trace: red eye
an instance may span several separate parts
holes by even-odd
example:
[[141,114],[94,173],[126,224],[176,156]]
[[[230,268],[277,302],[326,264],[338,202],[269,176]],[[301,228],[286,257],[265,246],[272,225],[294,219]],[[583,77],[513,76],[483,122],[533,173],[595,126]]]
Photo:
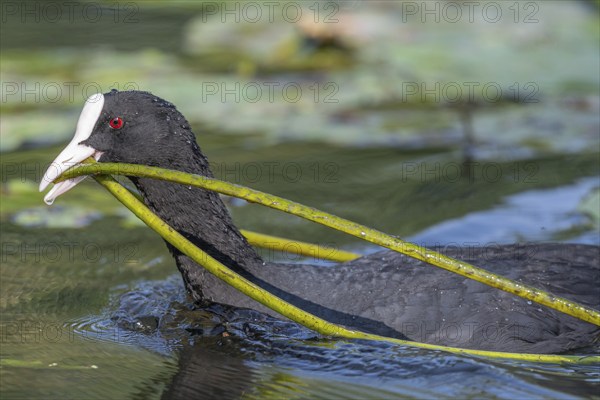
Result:
[[110,127],[114,129],[121,129],[124,123],[123,119],[119,117],[112,118],[109,122]]

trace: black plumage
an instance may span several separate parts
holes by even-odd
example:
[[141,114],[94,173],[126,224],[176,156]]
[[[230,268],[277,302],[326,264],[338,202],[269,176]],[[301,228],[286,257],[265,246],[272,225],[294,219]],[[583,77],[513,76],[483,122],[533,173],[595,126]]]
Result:
[[[214,192],[167,182],[131,177],[147,205],[171,226],[209,254],[253,282],[287,301],[329,321],[373,333],[429,343],[478,349],[538,353],[556,353],[594,344],[599,336],[599,327],[440,269],[391,251],[384,251],[333,267],[265,263],[237,229],[220,197]],[[136,91],[114,92],[104,94],[103,107],[91,133],[81,144],[102,152],[99,162],[121,162],[162,167],[212,177],[207,158],[202,154],[188,123],[172,104],[149,93]],[[544,244],[525,246],[500,246],[489,248],[444,251],[449,255],[595,308],[600,307],[600,247],[566,244]],[[274,313],[217,279],[175,248],[168,244],[191,298],[198,303],[217,302]],[[116,116],[125,121],[122,128],[114,130],[109,123]]]

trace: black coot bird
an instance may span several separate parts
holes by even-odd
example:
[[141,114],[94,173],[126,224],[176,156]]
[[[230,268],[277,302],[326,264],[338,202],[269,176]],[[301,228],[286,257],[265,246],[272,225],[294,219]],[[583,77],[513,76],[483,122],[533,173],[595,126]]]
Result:
[[[265,263],[237,229],[219,195],[213,192],[157,180],[130,177],[148,206],[175,229],[212,256],[256,284],[287,301],[329,321],[376,334],[436,344],[486,350],[538,353],[557,353],[595,344],[600,334],[599,327],[525,300],[388,250],[383,251],[332,267]],[[40,186],[41,191],[67,168],[91,156],[102,162],[123,162],[168,168],[211,177],[208,160],[202,153],[187,121],[172,104],[149,93],[138,91],[98,93],[88,99],[81,114],[73,140],[60,154],[46,173]],[[570,244],[544,244],[534,246],[514,245],[488,248],[452,249],[443,253],[595,308],[600,307],[600,247]],[[219,280],[167,243],[193,301],[202,304],[215,302],[262,311],[269,314],[273,312]],[[74,179],[55,185],[45,198],[47,204],[82,180]]]

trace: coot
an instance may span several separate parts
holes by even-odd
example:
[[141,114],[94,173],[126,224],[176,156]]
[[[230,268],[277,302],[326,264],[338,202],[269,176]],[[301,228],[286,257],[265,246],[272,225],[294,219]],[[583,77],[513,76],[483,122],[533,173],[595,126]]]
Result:
[[[556,353],[591,345],[600,337],[599,327],[424,263],[392,251],[386,250],[332,267],[305,265],[289,265],[264,262],[235,226],[219,195],[210,191],[157,180],[130,177],[148,206],[175,229],[210,255],[256,284],[287,301],[329,321],[375,334],[436,344],[486,350],[537,353]],[[120,162],[162,167],[212,177],[208,161],[201,151],[187,121],[172,104],[146,91],[115,91],[93,95],[86,102],[77,125],[75,136],[47,171],[40,185],[42,191],[66,169],[91,156],[102,162]],[[544,244],[540,245],[514,245],[480,248],[440,250],[444,253],[594,308],[600,307],[600,247],[571,244]],[[269,314],[273,312],[217,279],[171,245],[167,244],[192,299],[199,304],[217,302],[244,308],[252,308]],[[48,204],[83,179],[79,178],[56,184],[44,199]]]

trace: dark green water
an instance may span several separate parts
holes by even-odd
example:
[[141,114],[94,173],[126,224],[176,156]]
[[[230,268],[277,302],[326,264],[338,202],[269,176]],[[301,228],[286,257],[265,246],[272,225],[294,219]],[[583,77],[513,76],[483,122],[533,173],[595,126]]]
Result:
[[[286,335],[272,331],[277,322],[264,322],[247,329],[242,317],[227,323],[213,314],[189,311],[173,262],[161,240],[149,230],[114,214],[115,201],[90,181],[59,200],[53,207],[66,214],[69,207],[83,204],[88,213],[75,219],[86,226],[79,228],[47,227],[52,221],[18,212],[30,200],[40,208],[41,196],[27,190],[10,192],[15,180],[3,194],[2,254],[2,386],[6,398],[65,397],[159,397],[163,389],[175,397],[192,393],[221,393],[225,397],[243,394],[251,398],[310,397],[392,397],[403,394],[411,397],[493,395],[500,397],[583,395],[593,393],[598,375],[596,367],[553,366],[479,360],[374,343],[321,340],[313,341],[314,334],[289,326],[279,327]],[[244,138],[229,137],[226,144],[218,137],[200,138],[214,165],[230,165],[223,177],[325,209],[403,237],[413,236],[425,244],[450,243],[466,245],[477,244],[531,240],[580,241],[597,244],[597,228],[575,207],[598,181],[590,178],[598,168],[598,154],[570,156],[493,164],[506,176],[494,183],[479,179],[455,181],[455,176],[406,179],[406,165],[426,158],[430,170],[437,165],[452,165],[452,153],[403,152],[387,149],[349,149],[298,143],[242,150]],[[306,240],[319,241],[356,251],[370,251],[374,248],[306,222],[254,206],[234,203],[232,210],[240,227]],[[293,183],[296,177],[275,172],[262,178],[249,174],[250,167],[268,162],[293,165],[304,172],[325,165],[335,165],[331,176],[316,177],[310,174]],[[556,226],[539,226],[539,216],[528,222],[522,215],[531,204],[524,197],[531,196],[535,204],[550,202],[558,195],[564,206],[543,213]],[[59,148],[14,153],[3,157],[5,165],[45,163]],[[514,169],[536,165],[535,180],[514,183]],[[426,232],[425,227],[444,226],[445,221],[454,221],[450,239]],[[265,253],[269,260],[301,261],[296,257]],[[55,224],[69,224],[69,218],[55,216]],[[481,232],[481,225],[470,223],[473,219],[491,224]],[[89,222],[89,209],[99,213]],[[512,216],[522,224],[505,223]]]
[[[217,176],[310,205],[425,245],[483,245],[524,242],[573,242],[599,245],[599,150],[597,17],[588,6],[569,2],[539,3],[538,24],[422,24],[414,19],[404,23],[399,3],[343,9],[360,16],[369,29],[381,27],[385,34],[370,37],[350,53],[339,49],[312,52],[281,23],[204,23],[201,6],[189,2],[120,4],[124,13],[136,10],[134,23],[113,23],[109,17],[93,23],[79,15],[74,21],[22,18],[20,11],[4,7],[0,33],[2,82],[0,328],[0,398],[5,399],[70,398],[275,398],[592,398],[600,392],[600,371],[597,366],[552,365],[510,362],[456,356],[380,343],[326,339],[298,326],[245,311],[221,309],[193,310],[184,295],[175,265],[161,239],[139,223],[100,187],[88,180],[47,207],[36,187],[45,169],[71,136],[84,96],[81,87],[92,84],[104,90],[132,84],[173,101],[188,118]],[[474,141],[470,176],[461,175],[466,145],[458,107],[438,102],[403,101],[396,91],[404,82],[473,81],[513,84],[536,83],[542,100],[536,104],[489,103],[473,110]],[[287,215],[232,199],[228,203],[238,227],[365,253],[376,251],[374,246]],[[276,101],[202,100],[203,82],[260,83],[270,81],[299,83],[309,95],[296,104],[276,96]],[[51,87],[67,88],[70,81],[78,84],[72,98],[63,93],[53,102]],[[296,256],[262,252],[267,261],[307,261]],[[323,103],[329,82],[337,85],[336,103]],[[518,2],[521,12],[533,10]],[[319,102],[311,88],[320,89]],[[598,348],[581,351],[597,355]],[[25,95],[22,84],[34,93]]]

